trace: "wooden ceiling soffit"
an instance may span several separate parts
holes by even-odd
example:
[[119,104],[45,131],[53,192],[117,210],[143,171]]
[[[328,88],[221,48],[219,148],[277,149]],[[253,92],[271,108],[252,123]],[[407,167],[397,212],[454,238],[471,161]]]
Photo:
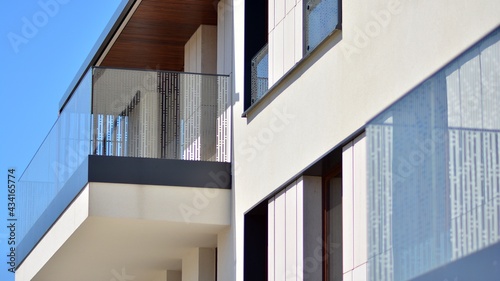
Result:
[[100,66],[107,67],[150,69],[178,71],[184,71],[184,45],[201,24],[212,25],[217,25],[217,0],[142,0],[128,20],[116,39],[112,44],[108,51],[101,60]]

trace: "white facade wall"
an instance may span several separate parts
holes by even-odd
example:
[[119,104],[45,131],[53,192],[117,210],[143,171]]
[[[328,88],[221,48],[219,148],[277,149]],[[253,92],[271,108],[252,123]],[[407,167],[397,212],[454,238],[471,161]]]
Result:
[[[361,128],[373,117],[499,25],[500,2],[494,0],[466,1],[404,1],[386,0],[364,1],[356,0],[343,2],[343,30],[335,33],[327,39],[278,84],[274,85],[273,90],[248,112],[246,118],[238,118],[244,111],[244,80],[242,75],[244,67],[244,1],[234,1],[235,91],[236,97],[234,105],[234,170],[236,256],[237,264],[236,280],[243,280],[243,220],[245,212],[296,177],[306,168]],[[270,15],[275,14],[275,19],[269,18],[270,33],[269,48],[271,54],[279,53],[280,45],[273,42],[285,41],[284,29],[286,4],[284,0],[269,6]],[[345,279],[360,280],[366,276],[365,253],[358,257],[352,256],[352,273],[351,267],[345,268]],[[278,81],[285,72],[285,62],[278,58],[270,59],[270,81]],[[353,248],[362,247],[365,237],[356,235],[353,223]],[[353,190],[353,198],[367,195],[357,193]],[[352,216],[361,215],[354,211]]]
[[234,247],[234,237],[232,228],[229,227],[225,230],[220,232],[217,237],[217,281],[229,281],[234,280],[235,272]]
[[182,281],[215,281],[215,250],[210,248],[195,248],[183,257],[182,264]]

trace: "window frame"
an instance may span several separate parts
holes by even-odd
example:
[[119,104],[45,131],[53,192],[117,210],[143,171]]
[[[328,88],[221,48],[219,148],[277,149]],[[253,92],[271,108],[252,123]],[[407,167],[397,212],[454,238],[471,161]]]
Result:
[[340,175],[342,178],[342,164],[340,163],[334,166],[327,172],[322,176],[322,240],[323,244],[322,249],[323,261],[322,265],[323,269],[323,274],[322,281],[329,281],[330,265],[330,257],[329,236],[330,232],[329,223],[329,216],[328,211],[330,207],[330,189],[329,184],[332,179]]

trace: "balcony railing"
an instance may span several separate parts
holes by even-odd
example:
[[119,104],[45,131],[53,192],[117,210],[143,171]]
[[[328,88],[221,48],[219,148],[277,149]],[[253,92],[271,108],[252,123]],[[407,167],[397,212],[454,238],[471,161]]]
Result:
[[[43,235],[27,235],[40,220],[47,220],[43,224],[49,227],[54,221],[54,211],[58,217],[68,205],[60,206],[54,210],[53,205],[62,205],[53,198],[64,196],[71,202],[75,195],[64,195],[69,185],[82,189],[87,182],[88,165],[86,165],[89,155],[111,156],[229,162],[230,136],[229,127],[228,77],[220,75],[208,75],[172,72],[102,68],[92,68],[84,76],[46,138],[21,177],[17,195],[19,223],[17,230],[17,241],[23,243],[24,238],[31,239]],[[48,216],[44,213],[49,211],[53,214]],[[33,245],[38,241],[30,241]]]
[[251,104],[255,103],[258,100],[268,91],[268,45],[266,44],[254,57],[251,62],[251,67],[252,65],[251,72]]
[[341,29],[341,8],[342,0],[309,0],[306,4],[304,14],[304,25],[306,53],[308,53],[315,49],[324,39],[336,29]]

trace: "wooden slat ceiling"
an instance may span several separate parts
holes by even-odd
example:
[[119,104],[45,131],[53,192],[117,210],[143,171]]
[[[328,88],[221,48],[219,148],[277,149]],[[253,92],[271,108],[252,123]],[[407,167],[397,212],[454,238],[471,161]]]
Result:
[[156,69],[178,71],[184,71],[184,45],[201,24],[217,25],[217,0],[143,0],[106,56],[100,66],[127,68]]

